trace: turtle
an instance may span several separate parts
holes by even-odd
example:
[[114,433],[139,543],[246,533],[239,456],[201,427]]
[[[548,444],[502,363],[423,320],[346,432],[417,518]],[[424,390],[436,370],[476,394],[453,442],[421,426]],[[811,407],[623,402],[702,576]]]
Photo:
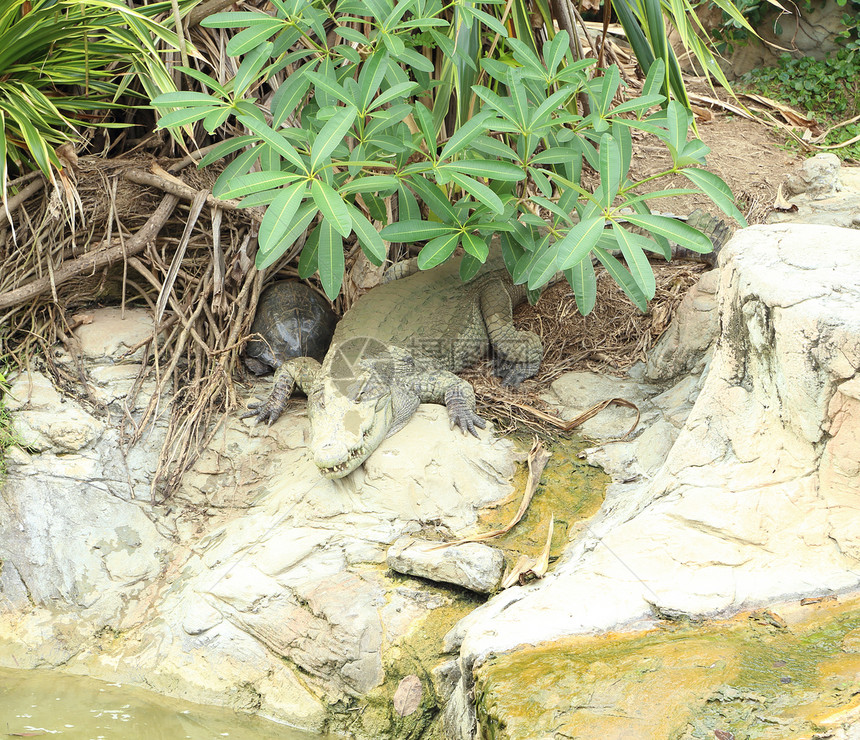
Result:
[[259,301],[251,332],[260,335],[263,339],[251,339],[245,347],[245,366],[256,375],[263,375],[278,368],[288,359],[307,356],[322,360],[327,352],[338,319],[328,301],[304,282],[292,280],[274,282],[264,290]]

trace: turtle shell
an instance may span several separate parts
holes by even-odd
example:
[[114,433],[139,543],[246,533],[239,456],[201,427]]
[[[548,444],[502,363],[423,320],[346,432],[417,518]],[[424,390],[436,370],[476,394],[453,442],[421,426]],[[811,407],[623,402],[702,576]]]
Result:
[[247,343],[245,351],[245,362],[250,371],[260,375],[278,367],[287,359],[304,356],[309,356],[321,361],[327,352],[338,319],[325,298],[301,281],[281,281],[272,284],[264,290],[260,298],[251,331],[262,336],[266,340],[252,339]]

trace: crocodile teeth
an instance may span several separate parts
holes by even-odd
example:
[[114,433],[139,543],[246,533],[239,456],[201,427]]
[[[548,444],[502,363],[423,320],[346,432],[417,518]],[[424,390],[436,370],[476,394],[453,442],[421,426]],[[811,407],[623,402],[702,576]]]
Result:
[[349,467],[350,463],[357,458],[363,455],[363,449],[358,449],[354,450],[351,450],[347,459],[337,465],[320,468],[321,473],[325,476],[332,476],[343,471]]

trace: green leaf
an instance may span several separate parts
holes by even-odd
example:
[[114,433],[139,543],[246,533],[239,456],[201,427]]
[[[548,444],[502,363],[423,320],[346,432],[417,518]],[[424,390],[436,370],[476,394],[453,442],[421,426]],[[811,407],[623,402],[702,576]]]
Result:
[[473,256],[482,263],[486,262],[489,252],[489,246],[485,239],[473,234],[467,232],[462,234],[462,244],[465,251],[469,254]]
[[600,142],[599,155],[600,193],[600,203],[607,208],[612,205],[620,186],[622,173],[621,155],[617,143],[609,133],[602,135]]
[[[343,108],[338,108],[337,112],[327,121],[317,136],[312,147],[310,161],[310,168],[312,173],[316,173],[320,167],[331,153],[343,140],[345,135],[349,130],[357,115],[356,107],[350,106]],[[347,236],[348,232],[342,235]]]
[[593,264],[591,259],[583,259],[564,272],[569,284],[573,290],[578,309],[581,315],[586,316],[593,310],[596,300],[596,277]]
[[478,18],[485,26],[493,31],[503,38],[507,38],[508,34],[507,30],[504,26],[498,19],[473,5],[463,5],[462,8],[468,8],[468,12]]
[[484,177],[489,179],[513,182],[523,180],[525,175],[522,169],[516,165],[508,162],[474,159],[465,159],[438,166],[439,169],[452,170],[474,177]]
[[362,66],[359,74],[358,83],[360,90],[360,98],[357,102],[358,109],[363,112],[367,111],[374,96],[378,91],[388,67],[388,54],[383,50],[377,50],[374,54],[367,58]]
[[233,93],[236,98],[242,97],[245,93],[257,79],[259,73],[267,62],[273,46],[272,42],[267,42],[250,51],[244,58],[233,81]]
[[420,208],[416,199],[410,190],[401,183],[398,188],[398,202],[399,216],[401,220],[421,220]]
[[259,171],[231,178],[227,188],[220,192],[218,197],[228,199],[273,189],[296,182],[299,176],[294,174],[278,171]]
[[687,133],[689,126],[689,115],[687,110],[676,100],[671,100],[667,108],[667,119],[669,138],[668,145],[672,154],[673,159],[677,160],[684,148],[687,138]]
[[223,197],[223,194],[232,183],[233,179],[243,173],[247,173],[259,157],[260,147],[252,147],[242,152],[233,159],[224,169],[218,177],[213,188],[213,195],[220,198]]
[[539,256],[532,266],[528,278],[528,289],[534,290],[542,287],[551,280],[558,270],[557,266],[558,258],[558,244],[553,244],[540,251]]
[[572,222],[569,214],[563,210],[554,202],[544,197],[535,195],[530,197],[530,200],[553,213],[561,223],[572,224]]
[[419,268],[423,270],[429,269],[445,261],[454,251],[460,240],[461,235],[459,231],[440,236],[429,241],[422,249],[419,253],[417,260]]
[[601,248],[597,247],[595,250],[595,254],[610,275],[639,309],[644,312],[647,308],[647,300],[630,274],[618,260]]
[[350,204],[346,204],[350,213],[353,229],[365,253],[372,262],[377,265],[381,265],[387,256],[387,248],[380,234],[365,217],[358,208]]
[[158,128],[161,129],[182,127],[194,122],[205,117],[210,113],[220,109],[213,107],[204,107],[195,107],[185,108],[162,115],[158,121]]
[[665,101],[665,96],[660,93],[664,89],[665,73],[666,69],[665,64],[662,59],[655,59],[651,65],[647,72],[646,79],[642,87],[640,99],[658,96]]
[[569,231],[558,243],[558,263],[559,269],[566,270],[570,268],[586,257],[597,243],[603,231],[605,221],[603,214],[596,216],[592,216],[584,219]]
[[508,271],[512,276],[518,261],[525,253],[525,250],[515,241],[511,234],[506,233],[502,233],[499,238],[503,260]]
[[710,253],[713,249],[713,245],[707,236],[687,224],[672,218],[650,214],[648,215],[640,214],[634,215],[630,214],[625,216],[626,220],[635,225],[643,228],[652,233],[671,239],[681,246],[699,253]]
[[221,105],[222,101],[208,94],[188,91],[165,93],[158,96],[152,100],[151,105],[156,108],[167,107],[189,107]]
[[301,279],[307,279],[317,271],[318,267],[318,257],[319,241],[322,225],[320,222],[308,237],[306,242],[302,250],[301,256],[297,268],[298,274]]
[[613,224],[612,232],[623,255],[634,280],[644,295],[649,300],[654,297],[656,286],[654,274],[648,259],[643,250],[650,247],[650,241],[640,235],[629,232],[617,224]]
[[260,23],[250,27],[234,36],[229,40],[225,49],[227,56],[236,57],[257,51],[264,42],[272,44],[266,40],[284,27],[283,21],[269,17],[267,23]]
[[280,126],[294,111],[296,107],[306,94],[311,82],[304,70],[310,71],[307,64],[288,77],[273,95],[270,104],[274,126]]
[[352,232],[351,218],[346,204],[337,192],[326,183],[319,180],[313,180],[311,184],[311,194],[325,221],[329,222],[343,238],[347,236]]
[[470,254],[466,254],[462,256],[459,267],[459,274],[461,281],[466,282],[472,279],[478,272],[482,266],[483,262]]
[[201,21],[200,25],[207,28],[227,28],[231,29],[249,27],[260,25],[266,26],[271,24],[273,20],[271,16],[265,13],[248,11],[231,11],[216,13],[211,15]]
[[223,158],[236,151],[257,141],[256,137],[246,135],[231,138],[218,143],[200,160],[199,167],[206,167],[214,162]]
[[[624,102],[612,108],[610,112],[612,115],[631,112],[642,112],[665,101],[665,96],[658,94],[652,95],[642,95]],[[654,69],[654,64],[651,68]]]
[[389,242],[408,242],[423,241],[454,233],[459,233],[457,229],[447,225],[434,222],[410,219],[397,222],[385,226],[380,232],[380,237]]
[[494,212],[500,215],[504,210],[504,206],[500,198],[487,186],[467,176],[461,174],[455,171],[450,171],[450,178],[467,193],[477,200],[484,204]]
[[742,213],[735,207],[734,197],[728,185],[716,175],[706,170],[695,168],[685,168],[680,172],[702,190],[725,214],[735,219],[745,228],[748,224]]
[[388,191],[398,187],[399,181],[395,177],[387,175],[372,175],[370,176],[360,177],[345,184],[339,188],[339,193],[343,196],[355,193],[376,193],[380,191]]
[[[280,240],[268,246],[268,250],[261,248],[257,253],[255,260],[256,267],[260,270],[264,269],[280,259],[306,230],[309,224],[319,211],[314,203],[309,202],[302,205],[294,217],[293,222],[289,229],[281,236]],[[313,266],[303,277],[308,277],[316,271],[315,250],[309,249],[306,243],[299,265],[299,273],[302,274],[302,260],[308,260],[313,259]]]
[[250,130],[261,138],[284,158],[293,164],[303,172],[307,173],[308,169],[303,160],[296,150],[287,140],[283,134],[275,131],[265,124],[249,116],[239,116],[239,122],[246,126]]
[[329,299],[333,301],[339,294],[343,279],[344,271],[344,257],[342,237],[335,228],[334,224],[326,219],[321,223],[317,258],[319,275],[322,286]]
[[409,182],[417,194],[437,217],[447,223],[460,223],[458,216],[451,205],[447,197],[441,189],[436,185],[431,183],[421,176],[417,176],[410,179]]
[[455,130],[455,131],[443,148],[439,156],[439,160],[444,160],[454,156],[468,146],[473,140],[482,135],[488,130],[487,121],[495,115],[490,111],[483,111]]
[[307,195],[306,188],[306,182],[300,181],[282,190],[280,194],[269,205],[264,216],[259,229],[258,239],[262,249],[279,242],[292,225],[293,219],[303,199]]
[[346,105],[353,105],[353,101],[350,95],[339,85],[333,80],[326,75],[319,72],[309,71],[306,75],[315,87],[315,95],[319,104],[322,107],[330,103],[330,99],[321,93],[325,93]]

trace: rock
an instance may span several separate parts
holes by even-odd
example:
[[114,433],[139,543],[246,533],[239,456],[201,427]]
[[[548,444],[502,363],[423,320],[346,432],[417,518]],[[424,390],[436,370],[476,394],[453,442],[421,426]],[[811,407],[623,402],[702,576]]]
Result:
[[14,412],[12,428],[20,445],[34,451],[78,451],[92,444],[104,432],[104,425],[71,399],[61,397],[47,377],[38,372],[18,376],[11,384],[5,406],[10,412]]
[[[555,569],[535,584],[502,592],[459,623],[445,639],[446,650],[459,649],[464,677],[488,655],[565,636],[647,626],[669,614],[697,619],[733,613],[745,607],[860,588],[860,507],[857,446],[860,430],[860,311],[860,235],[856,231],[807,225],[756,226],[739,232],[724,249],[718,296],[721,332],[703,382],[682,379],[665,397],[677,403],[701,389],[664,462],[649,473],[615,468],[604,506],[585,532],[570,544]],[[637,439],[604,447],[610,461],[632,464]],[[644,403],[654,419],[670,419],[660,409],[657,395]],[[451,702],[463,704],[458,692],[471,690],[468,681],[456,690]]]
[[116,361],[122,359],[130,361],[140,360],[144,351],[144,347],[139,347],[127,355],[130,349],[152,337],[154,326],[153,318],[147,310],[136,308],[102,308],[90,313],[91,321],[80,326],[74,332],[84,357],[94,360],[110,359]]
[[441,542],[419,539],[408,536],[397,540],[388,550],[387,563],[392,570],[407,575],[417,576],[431,580],[458,585],[479,593],[490,593],[498,588],[505,569],[505,558],[500,550],[475,542],[445,547],[440,547]]
[[790,176],[786,182],[785,188],[789,196],[805,193],[813,200],[819,200],[827,197],[841,190],[839,179],[839,174],[841,163],[838,157],[831,153],[821,152],[807,159],[801,164],[797,173]]
[[[419,645],[426,621],[442,607],[462,612],[467,598],[417,585],[408,589],[384,567],[387,550],[398,537],[433,526],[447,533],[461,533],[475,525],[480,507],[509,495],[516,461],[522,457],[510,443],[482,430],[480,440],[451,429],[443,406],[421,406],[405,429],[384,443],[357,473],[340,481],[323,480],[308,454],[308,422],[300,401],[272,427],[253,427],[234,418],[222,425],[167,507],[150,505],[150,488],[164,434],[165,417],[159,420],[139,444],[125,451],[118,430],[129,412],[136,421],[141,411],[126,407],[126,394],[141,367],[114,361],[140,338],[134,322],[111,323],[115,334],[82,336],[86,368],[104,416],[97,419],[76,402],[60,397],[47,378],[36,373],[16,379],[9,401],[16,429],[27,430],[29,447],[6,457],[9,468],[0,499],[0,665],[56,667],[209,703],[260,713],[313,731],[347,729],[355,715],[340,709],[383,689],[388,654],[407,638]],[[97,310],[91,327],[105,323]]]
[[773,210],[768,216],[768,223],[803,223],[836,226],[855,229],[860,228],[860,172],[859,168],[840,167],[840,162],[834,154],[821,153],[804,161],[796,174],[790,176],[784,187],[791,197],[790,203],[796,210],[784,211]]

